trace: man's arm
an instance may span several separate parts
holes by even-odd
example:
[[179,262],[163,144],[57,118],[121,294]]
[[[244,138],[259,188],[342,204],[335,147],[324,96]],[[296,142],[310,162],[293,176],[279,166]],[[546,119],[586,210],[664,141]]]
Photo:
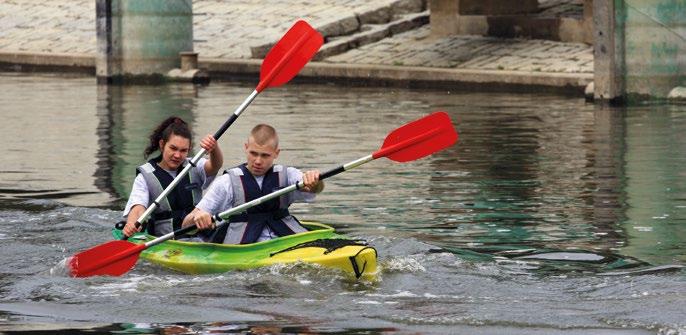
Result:
[[184,227],[189,225],[196,224],[199,230],[214,228],[214,224],[211,219],[211,213],[218,213],[226,210],[232,207],[233,199],[233,194],[230,177],[229,175],[224,174],[217,178],[210,186],[206,193],[197,205],[194,210],[185,217],[182,223]]

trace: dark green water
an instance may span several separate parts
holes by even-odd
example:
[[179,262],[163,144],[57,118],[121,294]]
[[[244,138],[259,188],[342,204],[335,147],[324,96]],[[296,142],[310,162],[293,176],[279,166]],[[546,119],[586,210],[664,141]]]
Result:
[[328,169],[371,153],[380,146],[387,132],[438,109],[449,113],[460,136],[460,143],[438,154],[406,165],[382,159],[332,178],[316,204],[293,207],[298,217],[330,223],[342,232],[368,241],[379,251],[382,273],[377,283],[353,283],[325,270],[304,266],[282,267],[204,276],[181,275],[141,262],[125,277],[74,279],[59,275],[59,262],[75,253],[107,241],[112,223],[118,221],[150,128],[169,115],[179,115],[192,123],[196,137],[214,132],[252,90],[254,85],[217,83],[202,88],[185,85],[115,87],[96,86],[94,79],[23,75],[0,73],[0,140],[6,150],[0,169],[0,245],[4,254],[0,269],[0,332],[15,333],[55,329],[64,333],[97,332],[259,333],[263,332],[373,334],[389,333],[622,334],[644,333],[679,334],[686,332],[686,276],[682,267],[686,262],[686,106],[649,105],[624,109],[602,108],[575,98],[535,94],[452,93],[443,91],[296,85],[264,91],[221,139],[226,168],[242,162],[245,135],[257,122],[269,122],[280,131],[282,151],[279,162],[303,168]]

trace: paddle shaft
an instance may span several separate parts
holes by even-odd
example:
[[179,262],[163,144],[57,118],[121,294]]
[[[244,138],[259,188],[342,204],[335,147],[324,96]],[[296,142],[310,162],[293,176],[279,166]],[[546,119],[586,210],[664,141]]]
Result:
[[[321,174],[319,179],[323,180],[362,165],[378,158],[391,155],[406,148],[431,138],[441,132],[442,129],[437,128],[406,139],[392,145],[386,146],[371,154],[327,171]],[[216,226],[218,228],[228,223],[227,219],[232,215],[246,211],[248,209],[270,200],[302,188],[305,184],[301,181],[297,183],[235,207],[221,213],[216,214],[211,217],[214,222],[222,221]],[[173,238],[192,232],[196,229],[196,225],[191,225],[167,234],[146,243],[147,246],[152,246]]]
[[[232,215],[243,212],[250,208],[275,198],[300,189],[304,187],[304,183],[301,181],[264,196],[245,203],[230,209],[224,212],[217,214],[212,217],[215,222],[228,219]],[[320,175],[320,180],[323,180],[366,163],[374,159],[371,154],[359,159],[330,170]],[[226,220],[218,225],[220,226],[226,223]]]
[[[164,190],[151,204],[137,220],[135,224],[136,228],[139,228],[142,224],[146,222],[149,217],[156,209],[161,201],[165,199],[174,188],[176,187],[183,177],[187,175],[191,168],[195,167],[200,159],[208,152],[203,148],[198,152],[184,168]],[[260,93],[256,90],[254,90],[222,125],[214,135],[215,140],[219,139],[256,97]],[[123,239],[127,238],[125,235]]]
[[[327,171],[321,174],[319,179],[322,180],[352,169],[369,162],[378,158],[387,156],[434,136],[442,130],[440,129],[435,129],[383,148],[371,154]],[[258,205],[264,202],[294,191],[301,189],[304,185],[302,181],[297,183],[240,205],[221,213],[216,214],[212,217],[215,222],[227,219],[232,215],[242,212],[250,208]],[[218,226],[224,225],[227,221],[223,221]]]
[[[224,212],[212,216],[212,220],[216,222],[222,221],[216,226],[218,228],[229,222],[221,219],[227,219],[232,215],[246,211],[248,209],[275,198],[300,189],[304,187],[304,183],[302,181],[274,192],[232,208]],[[330,170],[320,175],[320,181],[359,166],[375,159],[372,154]],[[146,247],[150,247],[176,237],[180,237],[193,231],[197,228],[194,224],[167,234],[145,243]]]

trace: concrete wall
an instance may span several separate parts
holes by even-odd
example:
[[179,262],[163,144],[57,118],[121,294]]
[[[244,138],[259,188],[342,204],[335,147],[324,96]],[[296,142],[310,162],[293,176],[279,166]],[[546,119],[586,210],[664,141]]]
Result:
[[665,98],[673,87],[686,85],[686,0],[624,0],[623,11],[617,14],[624,22],[618,22],[618,29],[624,28],[625,41],[624,72],[627,96],[648,96],[660,98]]
[[628,102],[652,98],[665,99],[674,87],[686,85],[686,0],[627,0],[605,1],[595,0],[594,6],[595,43],[594,56],[594,68],[595,98],[623,104]]
[[169,70],[179,67],[179,52],[193,50],[192,0],[96,0],[96,15],[97,39],[98,47],[96,61],[96,74],[99,78],[113,78],[125,76],[145,76],[166,74]]

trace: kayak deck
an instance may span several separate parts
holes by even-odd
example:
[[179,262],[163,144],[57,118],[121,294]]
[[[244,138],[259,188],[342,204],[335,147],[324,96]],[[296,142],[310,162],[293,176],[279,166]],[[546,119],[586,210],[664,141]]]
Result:
[[[332,227],[317,222],[301,222],[308,230],[307,232],[281,237],[266,241],[242,245],[231,245],[173,240],[167,241],[149,248],[141,253],[141,258],[174,270],[191,274],[202,274],[219,273],[235,270],[248,269],[279,264],[286,264],[299,262],[308,263],[339,269],[355,277],[370,280],[375,277],[377,269],[377,251],[363,242],[352,240],[335,233]],[[128,239],[130,242],[138,244],[148,242],[156,237],[139,233]],[[121,231],[116,229],[112,231],[115,238],[121,238]]]

